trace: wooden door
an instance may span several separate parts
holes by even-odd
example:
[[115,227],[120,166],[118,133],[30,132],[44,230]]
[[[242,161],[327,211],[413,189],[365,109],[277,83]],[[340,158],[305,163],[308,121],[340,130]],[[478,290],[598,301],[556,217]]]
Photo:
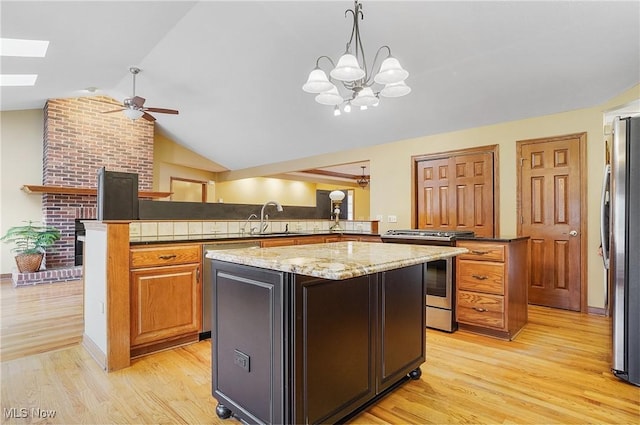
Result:
[[457,154],[445,158],[421,160],[416,163],[417,203],[418,228],[422,229],[455,230],[473,230],[477,236],[494,237],[494,157],[492,152],[481,152],[472,154]]
[[446,229],[451,228],[449,205],[449,158],[421,161],[417,163],[417,181],[419,188],[417,195],[418,199],[418,228],[423,229]]
[[450,158],[450,168],[454,174],[454,183],[450,189],[450,206],[456,207],[453,211],[456,230],[467,230],[474,231],[477,236],[494,237],[493,208],[494,185],[493,180],[493,155],[489,153],[481,153],[472,155],[461,155]]
[[586,294],[583,294],[581,281],[582,273],[583,237],[586,242],[585,228],[582,223],[584,195],[583,169],[586,134],[580,134],[552,138],[517,142],[521,172],[519,178],[519,212],[518,235],[530,235],[530,266],[529,303],[551,307],[580,311]]

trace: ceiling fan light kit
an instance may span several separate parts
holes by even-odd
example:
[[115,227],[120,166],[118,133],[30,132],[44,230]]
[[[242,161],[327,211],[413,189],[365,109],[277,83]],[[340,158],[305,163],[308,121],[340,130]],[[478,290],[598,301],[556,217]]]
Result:
[[[368,69],[359,29],[359,20],[363,19],[362,5],[356,0],[353,9],[346,9],[345,14],[351,13],[353,20],[351,36],[346,46],[346,51],[339,59],[336,66],[330,57],[324,55],[317,58],[315,67],[310,73],[306,82],[302,87],[305,92],[316,94],[315,100],[320,104],[334,106],[334,116],[341,115],[340,105],[344,105],[342,110],[350,113],[351,105],[360,106],[361,110],[371,106],[378,106],[380,97],[401,97],[411,92],[410,87],[406,85],[405,81],[409,74],[391,54],[390,46],[385,45],[379,48],[374,58],[372,67]],[[333,68],[329,73],[329,77],[320,67],[321,59],[326,59]],[[386,58],[378,65],[379,56],[386,53]],[[374,83],[383,87],[374,89]],[[351,50],[353,45],[355,54]],[[378,64],[377,72],[373,72],[376,68]],[[347,94],[342,95],[341,90]]]
[[136,75],[142,71],[136,67],[130,67],[128,71],[132,74],[133,84],[132,97],[126,98],[124,99],[122,108],[117,110],[105,111],[103,113],[123,112],[126,117],[132,120],[136,120],[140,118],[143,118],[149,121],[154,121],[156,120],[149,112],[172,114],[177,115],[179,111],[171,109],[148,107],[144,107],[145,99],[135,95],[136,79]]

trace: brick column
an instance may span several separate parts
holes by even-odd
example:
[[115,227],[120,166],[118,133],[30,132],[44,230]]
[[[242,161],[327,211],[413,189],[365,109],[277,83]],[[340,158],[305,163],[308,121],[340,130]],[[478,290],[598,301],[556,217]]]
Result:
[[[141,119],[132,122],[121,113],[105,114],[101,112],[118,108],[112,99],[100,96],[64,99],[49,99],[44,108],[43,185],[88,188],[95,188],[97,183],[97,171],[104,166],[107,170],[138,173],[139,191],[151,191],[153,179],[153,157],[154,123]],[[45,194],[43,198],[43,223],[59,227],[63,238],[47,251],[47,268],[73,266],[74,260],[75,218],[95,218],[96,196]]]

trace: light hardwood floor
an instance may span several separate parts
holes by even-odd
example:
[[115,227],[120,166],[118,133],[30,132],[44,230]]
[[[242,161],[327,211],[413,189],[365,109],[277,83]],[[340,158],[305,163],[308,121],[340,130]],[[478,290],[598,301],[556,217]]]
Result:
[[[529,424],[640,423],[640,389],[620,381],[609,372],[610,323],[608,318],[530,306],[530,322],[514,341],[507,342],[463,332],[449,334],[427,329],[427,360],[420,380],[408,382],[352,420],[352,424],[412,424],[443,423]],[[108,374],[103,371],[78,343],[82,327],[82,290],[80,281],[13,289],[9,281],[3,280],[0,289],[2,300],[0,352],[1,356],[2,423],[13,424],[45,423],[58,424],[150,424],[169,423],[174,424],[239,423],[233,419],[221,422],[214,413],[216,402],[211,395],[210,362],[210,341],[205,341],[134,360],[130,368]],[[54,418],[38,418],[38,408],[42,417],[54,410]]]

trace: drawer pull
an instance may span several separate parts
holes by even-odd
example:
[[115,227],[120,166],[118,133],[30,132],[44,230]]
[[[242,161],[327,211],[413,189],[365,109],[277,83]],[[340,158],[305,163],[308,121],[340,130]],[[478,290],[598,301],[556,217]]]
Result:
[[484,251],[476,250],[472,250],[471,252],[472,254],[481,255],[485,255],[490,253],[490,251]]
[[165,260],[168,260],[176,258],[176,255],[174,254],[170,254],[172,255],[161,255],[160,254],[159,259]]
[[484,312],[488,311],[487,309],[480,307],[473,307],[473,311],[474,310],[478,312]]
[[484,275],[482,275],[472,274],[472,277],[478,280],[484,280],[488,279],[488,276]]

